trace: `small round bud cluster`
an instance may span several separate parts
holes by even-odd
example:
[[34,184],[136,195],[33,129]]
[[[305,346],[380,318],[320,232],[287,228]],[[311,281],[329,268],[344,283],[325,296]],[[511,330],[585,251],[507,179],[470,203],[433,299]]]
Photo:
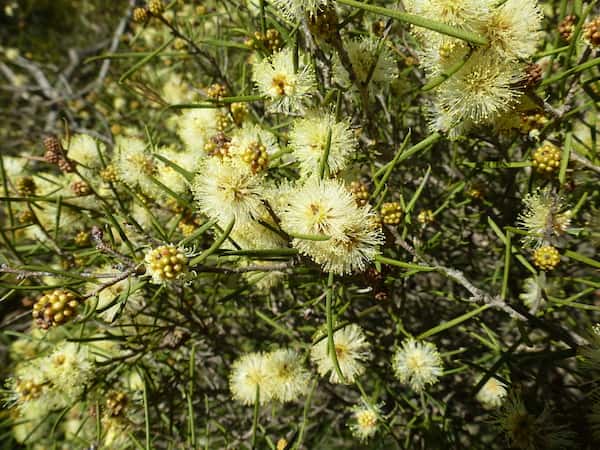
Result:
[[540,269],[546,271],[552,270],[556,268],[560,262],[560,255],[557,249],[550,245],[546,245],[535,250],[533,254],[533,261],[536,266]]
[[284,438],[280,438],[277,443],[276,450],[286,450],[288,446],[288,441]]
[[57,164],[62,158],[63,151],[62,150],[62,146],[59,139],[55,136],[48,136],[44,138],[43,143],[46,151],[44,155],[45,161],[51,164]]
[[145,260],[147,271],[152,277],[154,282],[158,284],[175,279],[187,271],[188,259],[182,251],[171,245],[165,245],[154,249],[146,254]]
[[558,28],[559,33],[563,40],[570,41],[575,27],[575,24],[577,20],[576,16],[572,15],[568,15],[559,23]]
[[103,180],[109,182],[116,182],[118,179],[118,174],[117,170],[115,166],[111,164],[111,165],[106,166],[105,168],[100,171],[100,175]]
[[384,224],[391,225],[398,225],[400,222],[402,214],[401,204],[397,202],[390,202],[388,203],[384,203],[381,208],[381,213],[382,219]]
[[34,382],[30,380],[25,381],[23,380],[18,380],[15,384],[15,390],[18,395],[20,400],[25,401],[29,401],[39,397],[41,393],[43,386]]
[[106,401],[106,407],[108,415],[115,417],[122,415],[126,407],[128,402],[128,398],[126,392],[117,391],[113,391],[108,394]]
[[221,84],[217,83],[216,83],[212,85],[207,89],[207,95],[209,98],[216,99],[220,99],[227,96],[227,90],[225,86]]
[[258,31],[254,33],[253,37],[247,38],[245,41],[245,45],[250,48],[254,50],[265,50],[270,53],[273,53],[277,51],[282,48],[283,44],[279,31],[275,29],[268,29],[264,34]]
[[467,190],[466,195],[476,200],[480,200],[484,198],[484,193],[483,188],[481,185],[477,184],[472,186]]
[[26,197],[35,195],[36,189],[36,184],[34,179],[30,176],[24,176],[17,179],[15,186],[17,193],[22,196]]
[[34,304],[32,314],[38,326],[43,329],[47,329],[52,326],[63,324],[73,317],[80,302],[76,295],[69,291],[58,289],[44,295]]
[[91,189],[89,185],[89,184],[82,180],[76,180],[78,181],[74,181],[71,185],[71,189],[76,196],[86,196],[90,194],[91,194]]
[[181,50],[185,49],[188,44],[187,43],[184,39],[180,38],[177,38],[173,43],[173,48],[177,50]]
[[583,34],[584,38],[588,41],[591,46],[596,47],[600,47],[600,16],[597,16],[590,22],[585,25]]
[[161,15],[164,11],[164,5],[162,1],[163,0],[149,0],[147,6],[148,10],[152,15],[157,16]]
[[90,233],[86,231],[82,230],[83,231],[78,232],[74,239],[75,244],[80,247],[84,247],[90,244]]
[[431,209],[428,209],[420,211],[417,217],[418,222],[425,225],[425,224],[429,224],[433,223],[435,219],[434,218],[433,211],[429,210]]
[[525,75],[524,82],[525,88],[531,89],[537,86],[540,82],[542,78],[543,74],[543,70],[540,64],[533,63],[533,64],[528,65],[525,71]]
[[219,112],[217,115],[216,119],[217,125],[216,127],[218,131],[223,132],[228,128],[231,123],[231,121],[228,114],[223,113]]
[[264,145],[258,142],[252,142],[244,151],[241,156],[243,161],[250,165],[251,169],[253,173],[257,173],[263,170],[266,170],[268,166],[269,160],[266,148]]
[[218,132],[218,133],[210,138],[209,142],[206,143],[204,148],[207,154],[211,156],[215,156],[222,159],[229,156],[229,151],[231,143],[231,138],[230,138],[222,132]]
[[237,126],[241,126],[248,115],[249,109],[246,103],[235,102],[231,104],[231,113],[233,120]]
[[536,112],[531,112],[529,113],[523,113],[520,118],[520,128],[521,132],[525,133],[529,133],[533,130],[538,130],[544,127],[548,122],[548,118],[542,114],[544,113]]
[[18,212],[17,219],[20,224],[25,224],[29,223],[33,221],[34,217],[32,212],[28,210],[24,211]]
[[557,147],[550,143],[544,143],[543,145],[534,151],[532,164],[536,171],[545,175],[549,175],[556,171],[559,167],[561,162],[561,152]]
[[349,189],[354,199],[358,206],[363,206],[367,205],[369,198],[369,191],[368,187],[365,183],[358,181],[352,181],[350,184]]
[[316,14],[309,17],[308,24],[309,29],[314,36],[328,42],[332,42],[340,39],[339,32],[338,16],[334,7],[330,6],[319,9]]
[[142,7],[137,7],[133,10],[132,17],[134,22],[138,23],[142,23],[148,20],[149,16],[148,11],[146,8]]

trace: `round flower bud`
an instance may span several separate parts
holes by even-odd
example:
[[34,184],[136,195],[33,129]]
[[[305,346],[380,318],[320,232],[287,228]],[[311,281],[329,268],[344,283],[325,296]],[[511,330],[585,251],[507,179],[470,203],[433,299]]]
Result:
[[146,21],[149,17],[147,9],[142,7],[138,7],[133,10],[133,12],[132,17],[134,22],[138,23],[142,23]]
[[217,83],[216,83],[212,85],[207,89],[207,95],[209,98],[216,99],[220,99],[226,96],[227,96],[227,92],[226,87],[221,84]]
[[587,40],[591,46],[596,47],[600,47],[600,16],[597,16],[590,22],[585,25],[584,30],[583,34],[586,41]]
[[30,380],[18,380],[15,384],[15,390],[18,395],[20,400],[25,401],[29,401],[39,397],[42,389],[42,385],[36,383]]
[[60,325],[67,322],[75,316],[76,310],[80,303],[78,297],[72,292],[60,289],[57,289],[40,297],[33,307],[32,315],[39,327],[43,329],[47,329],[52,326]]
[[402,213],[401,205],[397,202],[392,202],[388,203],[384,203],[381,208],[381,213],[382,219],[384,224],[391,225],[398,225],[401,219]]
[[239,102],[231,103],[231,114],[236,125],[241,126],[245,119],[248,114],[249,110],[247,104]]
[[148,10],[152,15],[157,16],[161,15],[164,11],[164,6],[162,0],[149,0],[147,6]]
[[114,182],[118,181],[118,174],[117,170],[115,166],[111,164],[111,165],[106,166],[105,168],[101,170],[100,175],[103,180],[109,182]]
[[174,246],[170,245],[165,245],[154,249],[146,254],[145,259],[147,273],[152,276],[154,283],[159,284],[167,281],[171,281],[186,273],[188,268],[188,259],[183,252]]
[[435,219],[434,220],[433,212],[429,209],[425,210],[420,211],[417,217],[418,222],[425,225],[425,224],[429,224],[433,223]]
[[258,142],[251,142],[242,154],[242,160],[249,164],[253,173],[256,173],[266,169],[269,163],[267,151],[265,146]]
[[90,194],[91,194],[91,189],[89,185],[84,181],[82,180],[77,180],[79,181],[74,181],[71,185],[71,189],[75,195],[80,196],[86,196]]
[[550,143],[544,143],[543,145],[534,151],[532,165],[537,172],[545,175],[549,175],[556,171],[560,167],[561,159],[561,151],[557,147]]
[[358,206],[364,206],[368,203],[369,197],[369,192],[368,187],[365,183],[358,181],[354,181],[350,183],[349,189],[354,198],[354,199]]
[[536,266],[540,269],[545,271],[549,271],[555,269],[560,262],[560,255],[558,251],[554,246],[546,245],[535,250],[533,254],[533,261]]
[[558,28],[559,33],[563,40],[570,41],[575,27],[575,24],[577,20],[576,16],[572,15],[568,15],[559,23]]

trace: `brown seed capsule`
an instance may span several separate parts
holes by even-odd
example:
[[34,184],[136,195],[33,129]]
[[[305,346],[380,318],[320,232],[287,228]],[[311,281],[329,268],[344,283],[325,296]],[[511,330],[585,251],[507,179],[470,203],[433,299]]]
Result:
[[51,164],[58,164],[58,163],[62,157],[62,146],[59,139],[55,136],[46,136],[43,140],[43,144],[46,151],[44,157],[45,161]]
[[530,89],[536,87],[540,82],[542,78],[543,74],[542,67],[538,64],[534,63],[529,65],[526,69],[524,82],[525,88]]
[[570,41],[575,27],[575,24],[577,20],[576,16],[572,15],[568,15],[559,23],[558,28],[559,33],[563,40]]

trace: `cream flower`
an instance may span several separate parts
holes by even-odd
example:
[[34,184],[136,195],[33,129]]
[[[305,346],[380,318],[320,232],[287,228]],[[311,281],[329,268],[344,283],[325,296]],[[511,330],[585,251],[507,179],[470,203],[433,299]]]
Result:
[[442,374],[443,368],[443,363],[435,345],[428,342],[419,342],[412,339],[408,339],[403,342],[401,347],[395,353],[392,363],[395,374],[401,382],[409,384],[414,391],[421,392],[428,385],[436,383]]
[[256,402],[257,388],[259,391],[259,403],[264,404],[272,398],[271,379],[272,375],[268,369],[267,358],[265,354],[261,353],[250,353],[241,357],[235,361],[231,369],[229,380],[229,385],[234,399],[246,405],[252,405]]

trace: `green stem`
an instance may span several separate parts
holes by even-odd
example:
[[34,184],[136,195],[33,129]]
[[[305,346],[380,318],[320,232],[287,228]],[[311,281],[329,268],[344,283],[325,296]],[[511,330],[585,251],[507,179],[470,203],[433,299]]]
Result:
[[257,383],[256,390],[256,394],[255,398],[253,418],[252,433],[252,442],[251,446],[252,450],[256,449],[257,438],[258,418],[259,414],[260,398],[260,387]]
[[298,435],[297,440],[292,450],[297,450],[301,447],[305,430],[306,428],[308,412],[312,399],[315,390],[318,382],[317,378],[313,382],[305,403],[303,413],[303,421],[300,428]]
[[438,22],[418,16],[391,9],[376,6],[353,0],[337,0],[337,3],[355,7],[370,12],[388,17],[407,23],[466,41],[479,45],[485,45],[489,42],[485,37],[475,33],[463,30]]
[[235,223],[235,219],[232,219],[223,233],[219,238],[215,240],[213,244],[210,247],[197,257],[190,261],[190,266],[196,265],[202,262],[209,256],[216,251],[227,238],[231,232]]
[[345,383],[345,378],[340,368],[334,341],[333,318],[332,308],[333,290],[333,286],[334,276],[333,272],[329,272],[326,296],[326,313],[327,335],[328,340],[327,345],[329,356],[331,357],[335,371],[341,383]]

